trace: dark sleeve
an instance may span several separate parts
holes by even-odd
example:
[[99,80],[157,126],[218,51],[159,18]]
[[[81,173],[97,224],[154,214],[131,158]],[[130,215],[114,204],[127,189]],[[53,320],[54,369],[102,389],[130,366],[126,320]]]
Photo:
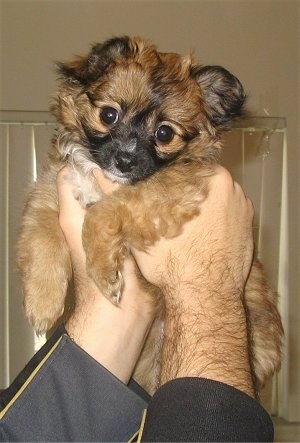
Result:
[[[133,380],[128,387],[122,383],[80,348],[60,329],[32,359],[8,389],[0,394],[0,441],[128,441],[139,429],[143,441],[273,441],[273,427],[269,416],[257,402],[241,392],[221,383],[199,378],[190,378],[173,380],[160,388],[151,399]],[[140,430],[141,417],[150,399],[145,421]]]
[[206,379],[194,378],[183,378],[169,382],[161,387],[154,395],[149,404],[142,434],[142,441],[167,442],[174,441],[215,442],[273,442],[273,425],[270,417],[258,402],[242,392],[222,383]]
[[0,441],[58,441],[128,441],[139,429],[143,410],[147,407],[148,395],[133,382],[127,387],[74,343],[61,328],[32,359],[8,389],[0,393]]

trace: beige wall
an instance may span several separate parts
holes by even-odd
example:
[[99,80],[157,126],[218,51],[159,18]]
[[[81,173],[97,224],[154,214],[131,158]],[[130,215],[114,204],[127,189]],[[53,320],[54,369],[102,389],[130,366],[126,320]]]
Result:
[[55,86],[52,60],[69,58],[73,54],[85,52],[90,44],[114,35],[127,34],[144,36],[153,40],[161,50],[185,53],[194,48],[197,57],[205,64],[215,63],[225,66],[239,77],[248,93],[250,106],[257,115],[286,116],[288,124],[289,215],[289,231],[290,245],[289,268],[290,296],[290,333],[288,338],[291,352],[290,391],[288,416],[292,420],[300,420],[300,275],[299,271],[300,225],[299,201],[300,195],[299,111],[300,107],[300,5],[299,1],[279,0],[209,0],[183,1],[161,0],[117,1],[63,0],[0,0],[1,25],[0,23],[1,57],[0,109],[33,110],[47,110],[48,99]]

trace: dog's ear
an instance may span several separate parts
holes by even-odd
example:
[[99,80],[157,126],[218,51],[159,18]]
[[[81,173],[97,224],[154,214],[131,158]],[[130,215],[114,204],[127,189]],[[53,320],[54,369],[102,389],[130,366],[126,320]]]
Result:
[[199,67],[193,67],[193,73],[201,89],[201,91],[206,107],[209,119],[212,125],[219,129],[225,129],[235,118],[243,115],[243,107],[246,97],[243,87],[239,80],[232,74],[224,68],[219,66],[209,66]]
[[103,43],[94,45],[87,57],[78,57],[74,60],[68,63],[63,63],[59,62],[56,64],[59,75],[65,80],[71,83],[78,83],[84,85],[94,81],[103,75],[109,66],[114,63],[116,59],[120,57],[127,58],[131,56],[134,48],[130,43],[130,38],[126,36],[123,37],[110,39]]

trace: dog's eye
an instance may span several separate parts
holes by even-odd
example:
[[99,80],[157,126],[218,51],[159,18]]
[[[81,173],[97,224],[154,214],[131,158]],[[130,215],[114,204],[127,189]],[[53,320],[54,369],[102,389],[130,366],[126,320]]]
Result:
[[156,139],[160,142],[162,143],[166,143],[170,142],[173,138],[174,136],[174,132],[173,128],[167,125],[161,125],[157,130],[155,134]]
[[101,110],[100,117],[102,121],[102,122],[108,125],[116,124],[119,118],[119,114],[118,112],[115,108],[109,107],[105,107]]

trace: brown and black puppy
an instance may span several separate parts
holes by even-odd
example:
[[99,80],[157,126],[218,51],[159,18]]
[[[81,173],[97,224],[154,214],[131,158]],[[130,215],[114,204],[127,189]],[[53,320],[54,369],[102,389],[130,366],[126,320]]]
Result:
[[[67,287],[72,275],[69,252],[58,223],[56,184],[56,173],[67,163],[73,166],[72,180],[75,195],[88,210],[83,231],[83,241],[87,256],[88,271],[105,296],[117,304],[122,294],[122,262],[132,247],[144,250],[162,236],[169,237],[178,235],[184,223],[196,215],[207,192],[206,179],[219,159],[221,149],[220,136],[230,125],[234,118],[241,116],[245,95],[239,80],[222,67],[198,65],[191,56],[182,57],[173,53],[161,53],[150,43],[139,38],[121,37],[94,46],[86,57],[80,57],[69,63],[59,63],[60,87],[51,107],[59,124],[46,164],[29,196],[24,214],[18,246],[18,263],[23,279],[25,312],[37,332],[47,331],[63,312]],[[258,388],[280,365],[280,352],[282,333],[281,321],[276,306],[277,297],[267,284],[260,265],[255,261],[245,291],[245,301],[249,324],[249,339],[251,344],[252,362]],[[102,197],[90,172],[99,166],[108,178],[120,184],[120,188],[108,197]],[[153,364],[153,355],[146,350],[140,365],[140,382],[152,393],[157,383],[145,368]],[[163,310],[160,294],[148,285],[157,298],[158,312]],[[154,336],[154,342],[162,339]]]

